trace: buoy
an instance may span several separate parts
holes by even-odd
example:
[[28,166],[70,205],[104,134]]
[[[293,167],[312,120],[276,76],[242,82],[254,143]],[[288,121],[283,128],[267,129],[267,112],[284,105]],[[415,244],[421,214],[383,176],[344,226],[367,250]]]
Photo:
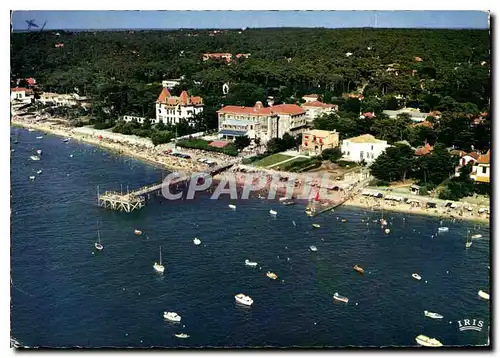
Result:
[[450,271],[445,272],[448,274],[449,272]]
[[427,283],[427,280],[425,280],[425,283]]
[[315,325],[318,323],[314,322],[314,326]]
[[356,303],[356,307],[358,304],[359,303]]

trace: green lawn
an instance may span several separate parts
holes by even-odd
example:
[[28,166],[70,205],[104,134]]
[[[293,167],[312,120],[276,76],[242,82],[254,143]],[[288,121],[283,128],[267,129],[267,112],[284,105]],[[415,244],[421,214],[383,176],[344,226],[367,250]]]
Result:
[[298,157],[283,164],[276,167],[273,167],[273,169],[287,171],[292,168],[295,167],[299,166],[299,163],[307,163],[311,162],[311,159],[309,158]]
[[274,164],[291,158],[291,157],[286,155],[280,154],[273,154],[258,161],[252,164],[255,166],[264,168],[266,167]]

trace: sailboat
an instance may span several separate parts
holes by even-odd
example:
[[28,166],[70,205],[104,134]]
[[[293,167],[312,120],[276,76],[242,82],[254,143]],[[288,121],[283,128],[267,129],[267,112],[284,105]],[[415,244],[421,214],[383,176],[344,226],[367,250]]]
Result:
[[98,236],[98,242],[95,243],[95,248],[100,251],[103,250],[103,246],[100,242],[100,233],[98,228],[97,232]]
[[162,264],[162,250],[160,245],[160,262],[159,264],[155,262],[153,266],[156,271],[160,273],[163,273],[164,271],[164,266]]
[[469,242],[470,232],[470,230],[467,231],[466,244],[466,248],[468,248],[472,246],[472,237]]
[[320,201],[319,195],[319,191],[317,191],[314,199],[310,201],[305,211],[308,216],[314,216],[316,212],[316,203]]

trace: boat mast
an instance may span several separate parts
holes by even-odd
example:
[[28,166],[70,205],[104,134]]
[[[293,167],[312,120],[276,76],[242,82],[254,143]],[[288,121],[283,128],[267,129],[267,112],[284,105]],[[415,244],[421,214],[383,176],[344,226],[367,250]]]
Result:
[[162,253],[161,244],[160,247],[160,265],[162,265]]

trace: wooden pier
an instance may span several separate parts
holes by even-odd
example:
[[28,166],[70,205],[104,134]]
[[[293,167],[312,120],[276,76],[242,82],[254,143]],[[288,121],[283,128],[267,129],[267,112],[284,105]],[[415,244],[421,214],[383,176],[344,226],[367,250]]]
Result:
[[[97,187],[97,198],[98,206],[104,208],[113,210],[122,211],[129,213],[135,210],[143,208],[146,204],[146,198],[149,194],[157,192],[158,194],[162,189],[164,183],[160,182],[143,187],[130,192],[124,193],[113,191],[107,191],[103,194],[99,194],[99,187]],[[211,169],[206,174],[213,176],[228,169],[236,163],[227,163],[229,164],[220,165]],[[190,180],[190,175],[184,175],[169,183],[170,186],[177,186],[185,183]]]

